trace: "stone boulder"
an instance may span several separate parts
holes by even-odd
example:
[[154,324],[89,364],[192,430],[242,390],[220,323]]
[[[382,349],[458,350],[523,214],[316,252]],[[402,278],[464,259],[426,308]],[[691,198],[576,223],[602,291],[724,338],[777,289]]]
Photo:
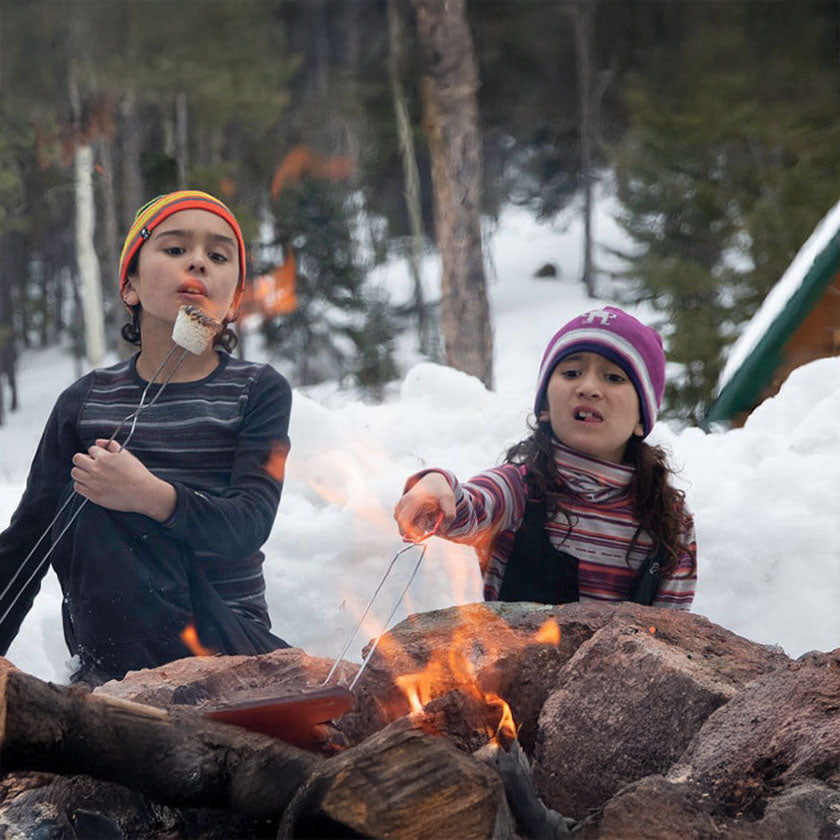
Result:
[[667,775],[670,781],[698,781],[725,814],[756,818],[762,815],[774,797],[803,783],[819,782],[840,790],[840,669],[797,664],[787,669],[758,678],[709,718],[689,747]]
[[535,755],[535,775],[538,791],[548,807],[578,819],[602,805],[627,784],[653,774],[664,774],[675,763],[712,712],[733,698],[751,679],[791,664],[791,660],[779,651],[752,643],[692,613],[624,605],[615,607],[612,619],[581,646],[557,676],[557,688],[542,705]]
[[698,783],[669,781],[661,776],[649,776],[624,788],[601,809],[582,823],[574,835],[579,840],[673,840],[678,837],[694,840],[837,840],[840,836],[840,791],[819,782],[804,782],[780,793],[770,801],[761,817],[751,820],[744,815],[726,816]]

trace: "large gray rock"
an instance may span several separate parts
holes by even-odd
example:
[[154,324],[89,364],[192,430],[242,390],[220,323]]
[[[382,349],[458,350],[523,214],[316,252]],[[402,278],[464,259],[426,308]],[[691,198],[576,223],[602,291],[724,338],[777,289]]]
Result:
[[698,781],[720,807],[731,815],[761,816],[775,797],[801,783],[818,781],[840,791],[840,669],[797,664],[787,669],[758,678],[708,719],[677,764],[668,773],[669,781]]
[[728,817],[697,782],[672,783],[661,776],[650,776],[626,787],[610,800],[601,811],[587,819],[575,834],[576,840],[669,840],[689,838],[693,840],[837,840],[840,836],[840,792],[820,782],[805,782],[783,792],[769,802],[765,811],[760,817],[752,819],[743,814]]
[[535,757],[535,776],[539,792],[549,807],[571,817],[581,818],[610,799],[623,786],[652,774],[664,774],[677,760],[712,712],[728,701],[752,678],[792,663],[785,654],[745,640],[695,614],[619,604],[611,621],[582,644],[558,676],[559,687],[546,701],[541,711]]

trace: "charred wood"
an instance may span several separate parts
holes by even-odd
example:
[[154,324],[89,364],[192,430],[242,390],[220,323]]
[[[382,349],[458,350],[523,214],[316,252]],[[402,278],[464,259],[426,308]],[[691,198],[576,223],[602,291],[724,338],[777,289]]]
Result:
[[496,741],[492,741],[474,753],[474,757],[497,770],[502,780],[507,801],[521,836],[538,840],[568,837],[576,821],[546,807],[537,794],[532,771],[528,760],[517,739],[504,746]]
[[191,713],[174,713],[126,701],[52,685],[9,667],[0,674],[0,771],[39,770],[69,775],[84,774],[130,787],[160,802],[170,805],[227,808],[255,817],[278,816],[321,759],[280,741],[212,721]]
[[289,806],[281,822],[278,837],[387,837],[396,840],[438,840],[442,837],[475,838],[513,838],[512,822],[498,773],[458,750],[442,738],[429,735],[414,728],[410,719],[401,719],[357,746],[320,764]]

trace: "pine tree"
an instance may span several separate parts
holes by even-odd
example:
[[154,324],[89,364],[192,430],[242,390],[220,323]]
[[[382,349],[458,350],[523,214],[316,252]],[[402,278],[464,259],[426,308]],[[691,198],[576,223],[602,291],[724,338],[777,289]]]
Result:
[[[371,337],[370,316],[366,317],[367,301],[364,292],[365,273],[359,261],[353,230],[356,210],[342,185],[311,177],[304,177],[283,189],[273,208],[277,243],[287,252],[292,250],[297,268],[295,294],[298,306],[292,313],[278,316],[266,322],[263,329],[266,339],[278,357],[294,363],[296,384],[307,385],[335,378],[356,377],[361,384],[372,388],[377,376],[390,376],[394,370],[387,363],[391,338],[387,320],[380,314],[379,332]],[[378,351],[364,347],[367,336],[383,347],[384,355],[375,365],[370,361]],[[381,307],[380,303],[374,300],[373,307]]]
[[[686,7],[685,34],[677,48],[664,48],[652,53],[648,68],[634,79],[626,94],[631,127],[615,153],[620,198],[625,210],[621,221],[639,247],[627,260],[632,300],[648,300],[659,313],[668,339],[668,359],[680,365],[682,373],[671,379],[666,397],[670,414],[686,421],[702,420],[722,366],[723,350],[783,272],[820,217],[837,199],[840,129],[835,117],[840,103],[825,4],[797,3],[795,16],[789,4],[728,3]],[[804,97],[798,79],[809,77],[809,94]]]

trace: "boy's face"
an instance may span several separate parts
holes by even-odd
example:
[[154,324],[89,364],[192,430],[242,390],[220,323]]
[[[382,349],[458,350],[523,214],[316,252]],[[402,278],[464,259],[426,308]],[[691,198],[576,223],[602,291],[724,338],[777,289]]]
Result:
[[558,363],[549,379],[546,392],[548,410],[540,414],[540,419],[548,419],[557,438],[569,447],[604,460],[621,463],[627,443],[633,434],[643,435],[638,396],[632,383],[620,366],[597,353],[581,352],[566,357]]
[[145,325],[150,318],[174,325],[180,306],[191,303],[216,320],[232,320],[235,314],[233,303],[239,280],[239,265],[237,241],[233,230],[224,219],[207,210],[189,209],[174,213],[158,225],[140,249],[136,273],[128,276],[123,296],[129,306],[140,304],[142,309],[141,322]]

